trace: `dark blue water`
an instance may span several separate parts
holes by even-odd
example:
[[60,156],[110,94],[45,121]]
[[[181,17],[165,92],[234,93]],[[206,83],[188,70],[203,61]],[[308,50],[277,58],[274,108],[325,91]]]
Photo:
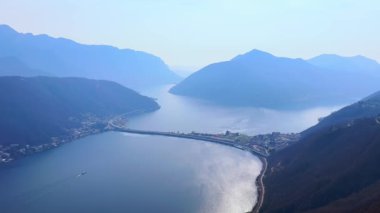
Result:
[[[100,135],[92,136],[66,145],[54,150],[42,153],[19,160],[7,167],[0,169],[0,212],[62,213],[89,212],[217,212],[241,212],[248,211],[254,203],[256,198],[256,190],[254,181],[260,170],[261,165],[257,158],[246,152],[220,145],[190,140],[161,137],[132,135],[121,133],[106,133]],[[78,176],[82,171],[87,171],[86,175]]]

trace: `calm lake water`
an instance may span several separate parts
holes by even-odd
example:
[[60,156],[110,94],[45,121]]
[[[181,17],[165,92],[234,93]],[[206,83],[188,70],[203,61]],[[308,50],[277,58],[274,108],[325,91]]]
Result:
[[[261,169],[260,160],[249,153],[229,147],[216,144],[191,140],[110,132],[85,138],[53,150],[28,157],[17,161],[8,166],[0,169],[0,212],[62,213],[89,212],[175,212],[204,213],[208,212],[237,213],[249,211],[255,203],[256,193],[255,180]],[[323,107],[299,111],[280,111],[252,108],[230,108],[217,106],[199,100],[171,95],[166,92],[169,86],[158,90],[143,93],[157,98],[162,108],[155,112],[131,118],[128,125],[132,128],[171,131],[223,132],[229,130],[251,134],[266,133],[275,131],[288,132],[298,132],[316,123],[318,118],[326,115],[340,107]],[[85,175],[77,176],[83,171],[87,171]]]
[[[61,213],[88,212],[134,212],[166,212],[170,213],[187,212],[223,212],[227,213],[248,211],[254,204],[256,197],[255,178],[259,173],[261,166],[260,161],[249,153],[228,147],[215,144],[191,140],[149,136],[144,136],[121,133],[107,133],[85,138],[51,151],[38,154],[18,161],[9,167],[0,170],[0,200],[1,212]],[[83,171],[88,171],[84,176],[77,176]]]
[[132,128],[167,131],[174,131],[189,132],[193,131],[200,132],[219,133],[228,130],[244,133],[252,135],[278,131],[286,133],[293,132],[299,132],[316,124],[319,118],[323,117],[341,108],[343,106],[321,107],[317,107],[303,110],[289,111],[279,111],[262,108],[242,107],[243,108],[231,107],[223,107],[197,99],[173,95],[167,92],[171,86],[167,86],[161,88],[143,92],[144,95],[157,98],[157,102],[162,106],[160,110],[131,119],[128,125]]

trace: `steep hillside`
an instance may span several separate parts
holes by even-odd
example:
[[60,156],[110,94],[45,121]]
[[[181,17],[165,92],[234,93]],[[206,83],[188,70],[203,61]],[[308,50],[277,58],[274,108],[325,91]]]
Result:
[[[378,167],[380,160],[380,114],[376,113],[380,111],[380,92],[363,100],[366,105],[354,104],[332,114],[306,134],[304,134],[300,142],[271,156],[268,160],[268,169],[264,179],[266,192],[262,212],[269,212],[376,212],[379,206],[380,196],[380,171]],[[368,109],[372,109],[370,114]]]
[[150,111],[160,108],[151,98],[142,96],[135,92],[116,83],[105,81],[74,78],[32,77],[31,78],[21,77],[0,77],[0,145],[9,144],[28,144],[32,145],[48,143],[52,142],[52,138],[76,134],[81,132],[74,133],[79,129],[90,124],[96,125],[106,122],[108,118],[120,114],[137,110],[144,111]]
[[338,111],[333,113],[325,118],[322,118],[318,125],[314,126],[303,132],[303,135],[311,134],[316,131],[336,125],[350,125],[351,121],[361,118],[370,118],[375,117],[380,114],[380,92],[377,92],[349,106],[345,107]]

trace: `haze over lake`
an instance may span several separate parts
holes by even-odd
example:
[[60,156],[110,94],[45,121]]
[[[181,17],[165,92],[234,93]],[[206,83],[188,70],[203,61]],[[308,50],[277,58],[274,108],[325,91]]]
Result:
[[142,115],[132,118],[128,124],[130,128],[167,131],[192,132],[190,131],[213,133],[222,133],[228,130],[252,135],[268,133],[278,131],[286,133],[302,131],[316,124],[319,118],[329,115],[332,112],[341,108],[341,106],[323,106],[301,110],[287,110],[281,111],[262,108],[246,107],[224,107],[198,99],[174,95],[167,92],[173,85],[169,85],[164,87],[149,90],[141,93],[156,98],[161,107],[161,109],[152,113]]
[[282,1],[224,0],[128,0],[102,1],[0,0],[0,213],[182,213],[375,212],[380,212],[380,51],[380,10],[380,1],[370,0],[355,1],[289,0]]
[[[222,145],[191,140],[152,136],[143,136],[113,132],[88,137],[53,150],[22,159],[0,170],[0,203],[5,212],[18,212],[26,210],[33,213],[48,212],[125,212],[125,208],[133,212],[152,212],[158,209],[162,212],[205,212],[236,213],[250,211],[258,196],[254,180],[260,174],[261,162],[250,153]],[[229,130],[250,134],[267,133],[275,131],[290,132],[298,132],[316,123],[318,118],[325,116],[339,107],[323,107],[299,111],[278,111],[254,108],[231,108],[218,106],[194,99],[171,95],[166,92],[169,87],[143,93],[156,98],[162,108],[158,111],[131,118],[128,124],[130,128],[156,130],[189,132],[191,131],[217,133]],[[78,175],[83,171],[87,171],[85,175]]]

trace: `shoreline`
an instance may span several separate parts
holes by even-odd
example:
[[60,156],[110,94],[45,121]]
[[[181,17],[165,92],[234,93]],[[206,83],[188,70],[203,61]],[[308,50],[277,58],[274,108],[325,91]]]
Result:
[[[265,191],[264,183],[263,182],[263,178],[266,172],[267,168],[267,162],[266,158],[259,154],[250,150],[246,150],[238,147],[225,144],[219,142],[202,139],[195,139],[196,140],[200,140],[208,142],[215,143],[222,145],[226,145],[232,148],[236,148],[240,150],[248,151],[254,156],[259,158],[259,159],[262,163],[262,168],[259,175],[256,179],[255,181],[257,189],[257,201],[250,212],[248,213],[256,213],[260,212],[264,199]],[[108,132],[123,132],[112,129],[104,128],[106,129],[97,129],[97,131],[89,132],[91,133],[81,135],[80,137],[72,138],[71,139],[59,144],[59,145],[45,149],[40,150],[33,153],[26,154],[22,156],[18,156],[16,159],[12,159],[12,161],[8,162],[4,162],[0,163],[0,166],[4,166],[7,165],[15,160],[35,154],[48,151],[49,150],[55,148],[57,148],[67,143],[68,143],[90,136]],[[135,134],[140,134],[142,133],[132,132],[130,133]],[[194,138],[189,138],[187,139],[192,139],[194,140]],[[169,136],[164,136],[167,137],[171,137]]]
[[256,179],[257,193],[258,197],[257,201],[255,205],[250,212],[251,213],[259,213],[264,201],[265,189],[264,182],[263,184],[263,179],[265,175],[267,168],[268,165],[267,160],[266,158],[259,156],[257,156],[260,160],[261,161],[263,166],[262,167],[260,174]]
[[[48,151],[49,150],[57,148],[63,145],[83,138],[112,130],[109,127],[109,122],[116,117],[114,115],[112,118],[107,117],[85,116],[81,118],[79,118],[82,124],[78,128],[69,129],[66,134],[54,136],[51,136],[51,140],[40,144],[31,145],[29,144],[16,144],[18,143],[4,145],[0,144],[0,166],[4,166],[9,164],[19,159],[35,154]],[[117,117],[122,116],[128,115],[129,116],[134,116],[156,110],[154,109],[146,109],[144,110],[138,109],[116,116]]]
[[109,130],[99,129],[92,129],[92,132],[90,132],[74,137],[76,138],[72,138],[71,139],[72,135],[63,136],[64,139],[60,141],[56,141],[49,143],[42,144],[33,146],[27,145],[18,145],[19,148],[20,146],[22,151],[18,150],[15,156],[11,156],[13,157],[6,161],[3,161],[5,160],[0,161],[0,167],[6,166],[11,164],[19,160],[27,157],[30,156],[56,149],[69,143],[71,143],[81,139],[95,135],[101,134],[106,132]]
[[258,213],[263,205],[265,192],[265,187],[263,181],[267,168],[268,165],[266,157],[270,156],[264,155],[253,150],[245,149],[242,147],[235,146],[227,142],[215,140],[210,140],[210,138],[196,137],[188,137],[183,135],[179,135],[174,133],[166,132],[159,132],[143,130],[126,129],[120,128],[114,125],[113,126],[111,121],[111,126],[116,127],[113,131],[118,132],[125,132],[133,134],[151,135],[156,136],[171,137],[175,137],[188,139],[197,140],[223,145],[238,149],[243,151],[247,151],[253,155],[254,156],[259,158],[259,159],[262,163],[262,167],[259,175],[256,179],[255,181],[257,189],[257,193],[258,197],[256,204],[254,205],[252,209],[249,213]]
[[237,149],[250,152],[253,156],[258,157],[262,164],[262,168],[259,175],[255,181],[257,189],[257,202],[249,213],[258,213],[263,205],[265,192],[265,187],[263,181],[267,168],[267,161],[266,157],[270,154],[264,155],[262,153],[255,151],[257,150],[248,149],[242,146],[241,147],[237,146],[229,141],[228,142],[224,141],[219,141],[215,139],[209,140],[212,138],[199,137],[189,136],[181,134],[177,134],[169,132],[159,132],[143,130],[137,130],[119,127],[111,122],[108,123],[115,128],[114,131],[119,132],[125,132],[135,134],[151,135],[155,135],[167,137],[175,137],[191,139],[195,140],[199,140],[229,146],[233,148],[237,148]]

